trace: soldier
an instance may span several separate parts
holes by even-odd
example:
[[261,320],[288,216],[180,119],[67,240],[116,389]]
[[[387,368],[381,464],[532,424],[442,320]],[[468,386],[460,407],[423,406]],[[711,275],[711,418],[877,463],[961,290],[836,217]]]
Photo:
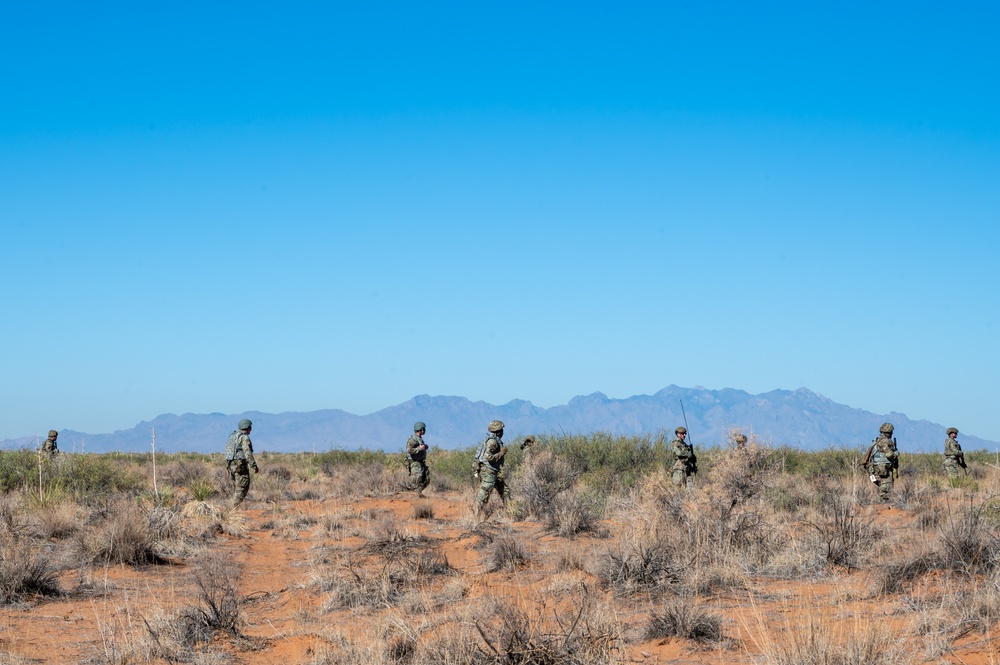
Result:
[[495,488],[505,507],[510,497],[509,489],[506,484],[503,469],[507,448],[502,441],[504,422],[497,420],[493,420],[488,425],[488,435],[481,445],[477,459],[481,483],[479,492],[477,496],[477,515],[481,515],[490,497],[491,493]]
[[49,430],[48,437],[41,445],[41,451],[51,456],[58,454],[58,447],[57,443],[58,433],[56,430]]
[[743,450],[745,447],[748,440],[747,436],[741,432],[736,432],[733,438],[733,442],[734,446],[737,450]]
[[254,458],[252,443],[249,436],[252,429],[252,422],[248,419],[241,419],[236,430],[228,438],[225,454],[227,468],[234,482],[235,488],[232,503],[233,507],[237,506],[245,499],[250,487],[250,469],[259,474],[259,469]]
[[898,452],[896,442],[892,437],[894,426],[887,422],[881,425],[879,430],[880,434],[873,442],[866,456],[868,460],[868,470],[871,480],[879,489],[879,497],[882,502],[890,502],[894,481],[894,477],[898,477]]
[[414,424],[414,434],[407,440],[406,451],[409,475],[412,481],[414,475],[418,476],[415,482],[418,496],[423,497],[423,491],[429,484],[429,471],[426,460],[428,446],[424,442],[422,437],[426,432],[426,424],[419,421]]
[[685,427],[681,426],[675,429],[675,434],[676,438],[671,442],[673,455],[675,460],[672,470],[672,481],[674,485],[679,487],[687,485],[687,478],[697,472],[696,459],[694,452],[693,447],[685,442],[687,431]]
[[967,468],[964,458],[964,453],[960,445],[957,440],[958,430],[953,427],[947,429],[947,438],[944,445],[944,467],[948,477],[953,478],[959,476],[958,467]]

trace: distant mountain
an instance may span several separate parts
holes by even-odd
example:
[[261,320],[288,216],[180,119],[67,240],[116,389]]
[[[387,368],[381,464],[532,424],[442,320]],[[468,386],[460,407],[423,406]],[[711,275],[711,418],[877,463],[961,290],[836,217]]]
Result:
[[[427,422],[427,442],[448,449],[474,445],[485,435],[487,423],[494,418],[505,421],[508,441],[526,434],[607,432],[621,434],[670,432],[683,422],[680,403],[683,399],[691,438],[697,446],[724,443],[726,432],[734,426],[756,434],[761,441],[811,450],[843,446],[860,447],[874,439],[882,422],[892,421],[901,450],[934,451],[942,449],[946,426],[923,420],[912,420],[900,413],[876,414],[839,404],[804,388],[793,391],[780,390],[754,395],[734,389],[683,388],[671,385],[652,395],[640,395],[614,400],[601,393],[575,397],[567,404],[545,409],[518,399],[499,406],[458,397],[422,395],[363,417],[335,409],[308,412],[162,415],[129,429],[107,434],[90,434],[69,430],[60,431],[60,449],[94,452],[121,451],[145,452],[150,449],[151,431],[155,428],[158,451],[222,451],[227,437],[241,418],[250,418],[254,424],[253,439],[257,450],[278,452],[321,451],[333,448],[401,450],[416,420]],[[995,449],[998,443],[962,434],[959,439],[966,450]],[[35,447],[33,436],[7,441],[8,448]]]

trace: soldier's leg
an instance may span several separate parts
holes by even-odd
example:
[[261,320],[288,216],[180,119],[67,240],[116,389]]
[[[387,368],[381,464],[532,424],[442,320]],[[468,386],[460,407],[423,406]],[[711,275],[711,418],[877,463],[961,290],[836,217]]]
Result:
[[501,498],[503,505],[506,506],[510,498],[510,491],[505,479],[503,478],[497,479],[496,486],[495,486],[498,494]]
[[952,460],[946,460],[944,465],[947,476],[950,478],[958,477],[958,465],[956,461]]
[[430,478],[429,468],[425,463],[421,463],[421,470],[419,488],[420,493],[429,486]]
[[480,489],[477,495],[477,510],[481,511],[485,506],[496,483],[496,476],[494,472],[481,469],[481,484]]
[[250,486],[250,471],[246,461],[238,460],[231,471],[235,485],[233,500],[233,506],[237,506],[244,500],[248,493]]
[[677,469],[672,472],[672,482],[674,486],[682,487],[686,485],[687,480],[686,475],[684,470]]
[[887,502],[891,501],[894,481],[891,472],[884,478],[880,478],[880,498],[883,502]]

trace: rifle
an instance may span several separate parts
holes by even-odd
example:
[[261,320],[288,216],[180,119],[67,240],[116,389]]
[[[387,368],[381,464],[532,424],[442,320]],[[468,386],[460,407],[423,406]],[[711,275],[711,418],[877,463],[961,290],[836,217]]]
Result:
[[[691,474],[698,474],[697,458],[694,450],[694,446],[692,441],[691,446],[692,453],[690,462]],[[682,414],[684,422],[684,427],[690,437],[691,435],[688,426],[686,415],[683,405],[683,401],[679,400],[682,411]]]

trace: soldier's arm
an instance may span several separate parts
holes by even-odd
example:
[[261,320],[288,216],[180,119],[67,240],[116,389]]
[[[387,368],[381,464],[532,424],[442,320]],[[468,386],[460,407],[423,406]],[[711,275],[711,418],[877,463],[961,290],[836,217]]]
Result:
[[501,460],[504,456],[505,448],[498,444],[495,440],[491,440],[489,444],[488,444],[486,457],[490,464],[495,464]]
[[243,449],[245,458],[249,466],[256,469],[257,467],[253,452],[252,443],[248,435],[240,438],[240,444]]

